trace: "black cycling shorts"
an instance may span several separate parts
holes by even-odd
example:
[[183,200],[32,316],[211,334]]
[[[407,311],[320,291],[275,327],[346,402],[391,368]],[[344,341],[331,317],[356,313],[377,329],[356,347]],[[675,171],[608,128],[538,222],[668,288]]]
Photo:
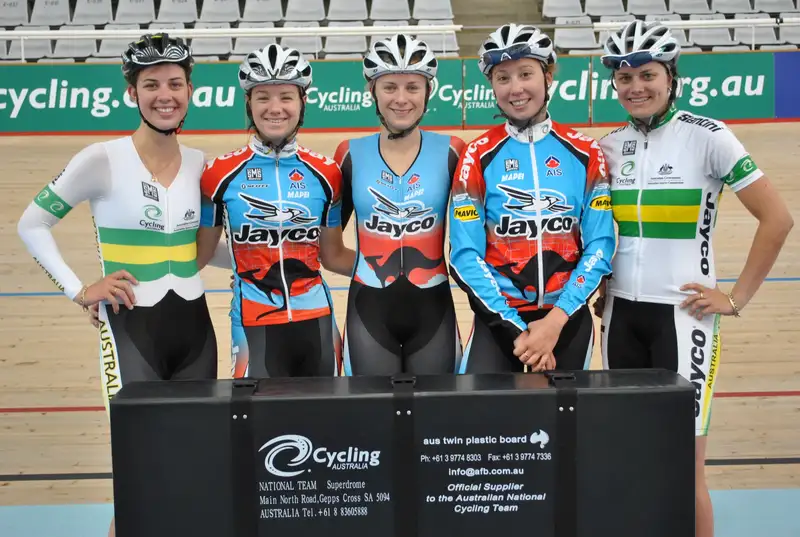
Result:
[[234,378],[305,377],[314,376],[335,376],[341,351],[341,340],[333,315],[326,315],[318,318],[272,325],[232,327],[232,369]]
[[107,409],[109,400],[115,395],[125,382],[192,379],[216,379],[218,366],[217,342],[205,295],[189,302],[170,289],[161,301],[151,307],[135,306],[130,310],[122,304],[116,315],[110,305],[101,302],[98,312],[100,323],[99,334],[100,342],[101,378],[104,399]]
[[374,288],[352,280],[349,291],[343,353],[343,375],[390,375],[402,372],[421,374],[452,374],[461,354],[461,347],[452,295],[449,282],[423,289],[414,285],[405,277],[401,277],[386,288]]
[[698,320],[677,305],[645,302],[636,302],[618,297],[607,296],[601,323],[601,344],[604,368],[609,369],[659,368],[674,371],[695,385],[695,434],[701,436],[707,434],[711,412],[711,402],[719,366],[721,345],[719,331],[719,315],[711,315]]
[[[474,374],[508,372],[524,372],[525,365],[513,354],[514,340],[509,336],[507,331],[493,330],[476,314],[471,336],[467,344],[463,359],[457,371],[462,374]],[[573,314],[563,328],[553,352],[557,370],[583,370],[589,368],[594,344],[594,327],[591,315],[587,306],[583,306]],[[519,311],[520,316],[526,324],[543,318],[550,310]]]

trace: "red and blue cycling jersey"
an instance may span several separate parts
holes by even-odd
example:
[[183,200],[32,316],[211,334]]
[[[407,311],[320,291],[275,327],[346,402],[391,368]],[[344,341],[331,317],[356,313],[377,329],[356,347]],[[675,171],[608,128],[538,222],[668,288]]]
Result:
[[341,168],[343,180],[342,224],[345,228],[354,210],[356,218],[357,260],[353,279],[361,284],[372,287],[384,288],[403,276],[418,288],[429,288],[448,281],[444,250],[448,203],[453,174],[464,143],[460,138],[421,130],[420,146],[416,159],[405,173],[398,174],[390,168],[381,155],[379,144],[379,133],[342,142],[337,149],[334,157]]
[[254,141],[249,145],[210,161],[206,166],[201,181],[203,200],[201,220],[203,226],[224,226],[231,256],[234,275],[234,293],[231,310],[232,322],[244,326],[270,325],[316,318],[333,313],[332,302],[329,290],[320,272],[319,238],[322,227],[338,227],[341,223],[341,173],[335,161],[293,144],[284,148],[279,155]]
[[610,202],[610,187],[603,154],[597,142],[578,132],[548,120],[524,131],[519,131],[507,123],[494,127],[467,145],[455,174],[451,195],[450,270],[457,284],[467,293],[472,309],[490,326],[516,334],[528,329],[518,312],[559,307],[570,316],[583,306],[611,270],[611,260],[615,250],[615,234]]

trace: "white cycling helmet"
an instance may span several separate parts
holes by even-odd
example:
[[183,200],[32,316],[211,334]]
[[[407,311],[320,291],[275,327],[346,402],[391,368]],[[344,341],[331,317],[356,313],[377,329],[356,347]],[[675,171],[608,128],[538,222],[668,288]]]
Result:
[[551,38],[532,25],[519,25],[511,23],[502,26],[493,32],[489,36],[483,43],[479,51],[479,67],[482,73],[488,77],[491,70],[494,66],[504,61],[531,58],[538,60],[545,65],[556,64],[557,58]]
[[397,34],[389,38],[374,41],[362,63],[364,75],[367,81],[371,81],[385,74],[399,73],[408,74],[421,74],[429,80],[435,78],[438,68],[438,62],[433,52],[425,42],[403,34]]
[[635,20],[628,23],[619,31],[611,33],[604,44],[605,55],[601,58],[602,63],[607,67],[614,70],[618,69],[623,65],[637,67],[653,61],[674,65],[680,55],[680,44],[671,33],[669,29],[658,21],[646,22],[639,20]]
[[239,68],[239,80],[241,88],[246,92],[257,86],[265,84],[294,84],[306,92],[312,83],[312,69],[309,63],[298,50],[273,43],[261,49],[253,51],[244,59]]

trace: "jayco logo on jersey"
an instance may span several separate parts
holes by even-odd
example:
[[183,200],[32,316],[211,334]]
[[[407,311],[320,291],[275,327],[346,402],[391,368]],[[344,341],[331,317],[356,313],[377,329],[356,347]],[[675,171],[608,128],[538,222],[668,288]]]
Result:
[[598,141],[577,131],[567,132],[567,137],[584,142],[589,143],[591,149],[595,150],[594,155],[597,161],[597,170],[601,177],[607,177],[607,167],[605,158]]
[[[364,225],[366,229],[395,238],[399,238],[406,234],[414,234],[421,233],[431,230],[436,224],[436,214],[430,215],[432,208],[424,206],[421,202],[415,201],[398,203],[391,200],[371,187],[367,188],[376,201],[372,208],[380,214],[373,213]],[[388,221],[382,217],[388,217]]]
[[461,168],[459,174],[459,180],[465,185],[467,184],[471,167],[476,163],[475,156],[477,154],[479,146],[487,144],[489,141],[488,137],[484,137],[470,143],[467,147],[467,149],[463,155]]
[[[505,185],[497,185],[499,189],[507,195],[508,199],[502,206],[513,214],[504,214],[495,228],[495,232],[500,236],[526,236],[531,239],[537,238],[542,232],[553,233],[566,233],[572,230],[577,221],[577,217],[562,214],[574,209],[567,202],[566,198],[561,192],[547,189],[540,189],[540,195],[538,199],[534,192],[519,189]],[[537,214],[541,214],[543,218],[539,221],[536,220]]]
[[250,209],[244,216],[256,224],[245,223],[234,233],[233,237],[236,242],[244,243],[265,244],[271,247],[277,246],[285,240],[292,242],[313,242],[318,240],[320,233],[319,226],[307,226],[318,219],[310,215],[309,211],[305,206],[290,202],[278,202],[261,200],[239,192],[239,197],[249,205]]

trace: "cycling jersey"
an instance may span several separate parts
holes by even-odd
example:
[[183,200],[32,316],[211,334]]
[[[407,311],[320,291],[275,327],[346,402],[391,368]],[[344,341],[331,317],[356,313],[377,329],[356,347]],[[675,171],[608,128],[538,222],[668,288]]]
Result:
[[234,276],[234,293],[231,310],[232,321],[245,327],[275,324],[312,319],[332,314],[332,302],[328,288],[320,272],[319,240],[321,227],[335,227],[340,225],[341,211],[340,194],[341,174],[335,162],[293,143],[285,147],[278,155],[255,139],[248,145],[208,162],[201,180],[201,191],[208,200],[203,203],[204,222],[214,226],[224,226],[230,247]]
[[337,148],[334,159],[341,165],[343,180],[343,198],[342,221],[344,228],[354,210],[356,219],[357,263],[353,277],[358,282],[371,287],[386,287],[403,275],[418,287],[426,288],[448,281],[447,270],[443,252],[447,215],[448,195],[455,166],[464,143],[460,138],[420,130],[420,144],[419,153],[409,169],[402,175],[396,174],[383,159],[379,146],[380,134],[344,141]]
[[559,307],[571,316],[583,306],[610,270],[610,261],[614,253],[615,239],[605,161],[596,141],[549,119],[522,132],[507,123],[494,127],[469,144],[462,156],[453,182],[451,230],[451,273],[457,283],[468,295],[472,309],[488,325],[502,330],[512,339],[528,328],[518,312]]
[[734,134],[721,122],[684,111],[679,111],[673,107],[657,127],[649,132],[643,132],[628,124],[606,135],[600,142],[609,164],[613,213],[619,228],[619,244],[613,263],[613,275],[608,284],[608,294],[628,299],[673,304],[681,303],[690,292],[679,291],[681,286],[693,282],[714,288],[716,283],[712,238],[722,189],[727,184],[735,193],[751,184],[763,175]]
[[36,196],[19,221],[18,231],[29,251],[58,287],[72,300],[84,286],[63,260],[50,230],[78,204],[88,199],[93,219],[103,277],[124,269],[139,281],[132,288],[135,298],[134,310],[129,310],[120,302],[120,311],[115,315],[106,301],[101,302],[98,309],[101,375],[105,405],[121,389],[123,382],[196,378],[216,379],[217,345],[196,261],[196,233],[200,223],[200,177],[205,161],[203,152],[181,146],[181,168],[168,189],[155,180],[140,159],[130,136],[90,145],[73,157],[62,172]]
[[424,374],[451,374],[461,354],[461,345],[444,254],[444,246],[450,185],[459,154],[464,145],[460,138],[420,130],[418,155],[404,174],[398,174],[384,161],[380,147],[380,133],[342,142],[335,153],[335,159],[340,163],[343,179],[343,223],[345,227],[354,211],[356,226],[357,260],[349,291],[341,372],[346,375],[389,375],[401,372]]
[[124,268],[140,282],[133,288],[137,306],[153,306],[171,289],[187,301],[203,295],[204,288],[196,262],[196,233],[200,223],[200,193],[198,180],[205,161],[203,152],[181,146],[182,165],[172,184],[167,188],[155,181],[140,159],[130,136],[90,145],[78,153],[58,176],[40,192],[22,216],[18,227],[20,236],[33,256],[60,289],[72,300],[81,291],[83,284],[61,257],[50,230],[79,203],[89,200],[95,230],[103,277]]

